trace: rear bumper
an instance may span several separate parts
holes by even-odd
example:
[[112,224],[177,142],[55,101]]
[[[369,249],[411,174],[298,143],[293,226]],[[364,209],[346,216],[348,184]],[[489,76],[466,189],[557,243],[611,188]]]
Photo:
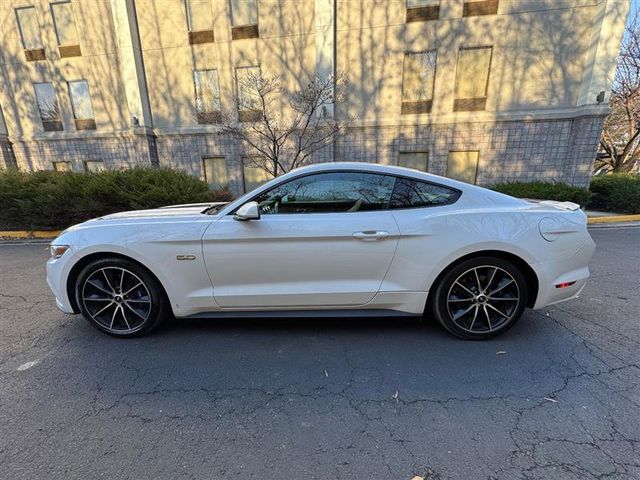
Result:
[[[592,257],[595,250],[595,244],[588,234],[585,242],[572,253],[562,257],[532,265],[538,276],[539,282],[539,289],[537,298],[533,308],[536,309],[573,299],[579,295],[585,286],[590,275],[588,264]],[[571,286],[558,289],[557,285],[574,282]]]

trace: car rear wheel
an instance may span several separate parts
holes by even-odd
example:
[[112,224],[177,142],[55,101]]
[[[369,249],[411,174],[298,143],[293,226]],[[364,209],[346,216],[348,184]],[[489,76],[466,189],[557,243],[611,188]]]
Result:
[[85,267],[78,277],[76,285],[77,302],[85,319],[98,329],[111,335],[122,337],[139,336],[148,333],[159,325],[168,315],[170,310],[166,296],[159,282],[144,268],[132,262],[117,258],[97,260]]
[[454,267],[441,279],[436,287],[431,305],[432,312],[438,321],[450,332],[459,338],[480,340],[490,338],[503,333],[515,324],[521,316],[527,303],[527,286],[524,276],[517,267],[507,260],[495,257],[480,257],[462,262]]

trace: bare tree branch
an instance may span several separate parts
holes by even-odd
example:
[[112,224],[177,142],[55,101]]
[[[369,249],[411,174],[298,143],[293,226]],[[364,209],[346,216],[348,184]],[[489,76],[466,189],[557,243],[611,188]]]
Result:
[[227,114],[223,115],[221,134],[227,134],[243,143],[247,149],[251,164],[276,177],[302,165],[311,159],[314,153],[332,144],[346,129],[346,122],[337,120],[330,112],[333,104],[341,97],[348,84],[346,76],[341,74],[336,77],[323,78],[315,77],[295,92],[286,92],[281,88],[279,78],[261,74],[249,75],[240,81],[238,87],[239,91],[235,99],[239,109],[238,116]]
[[628,172],[638,167],[640,161],[640,22],[636,19],[626,30],[620,53],[610,100],[611,113],[605,121],[596,168],[612,172]]

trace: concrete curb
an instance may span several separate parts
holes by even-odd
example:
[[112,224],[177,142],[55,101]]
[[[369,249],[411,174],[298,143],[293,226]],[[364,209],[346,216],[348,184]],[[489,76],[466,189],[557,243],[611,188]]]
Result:
[[[37,231],[0,231],[0,239],[52,239],[58,236],[62,231]],[[640,221],[640,214],[633,214],[631,215],[614,215],[610,216],[588,217],[588,225],[636,222]]]
[[52,239],[58,236],[62,231],[39,231],[0,231],[0,239]]
[[633,215],[617,215],[611,216],[589,217],[588,220],[589,225],[595,224],[614,223],[624,223],[629,222],[640,221],[640,214],[635,214]]

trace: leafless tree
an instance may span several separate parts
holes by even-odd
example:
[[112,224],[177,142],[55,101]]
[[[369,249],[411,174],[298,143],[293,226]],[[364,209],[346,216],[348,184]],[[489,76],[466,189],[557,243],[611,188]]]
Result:
[[610,104],[612,111],[605,121],[598,157],[595,164],[595,171],[622,172],[628,172],[633,170],[640,161],[640,21],[636,20],[626,29],[622,45],[611,95]]
[[325,78],[315,77],[300,89],[290,93],[284,91],[277,76],[271,76],[260,73],[248,75],[239,82],[235,103],[238,107],[238,117],[227,112],[223,116],[221,132],[241,141],[248,147],[250,165],[262,169],[269,175],[275,177],[302,165],[310,160],[314,153],[332,144],[346,129],[346,122],[337,120],[330,112],[331,105],[343,97],[348,84],[346,76],[342,74]]

